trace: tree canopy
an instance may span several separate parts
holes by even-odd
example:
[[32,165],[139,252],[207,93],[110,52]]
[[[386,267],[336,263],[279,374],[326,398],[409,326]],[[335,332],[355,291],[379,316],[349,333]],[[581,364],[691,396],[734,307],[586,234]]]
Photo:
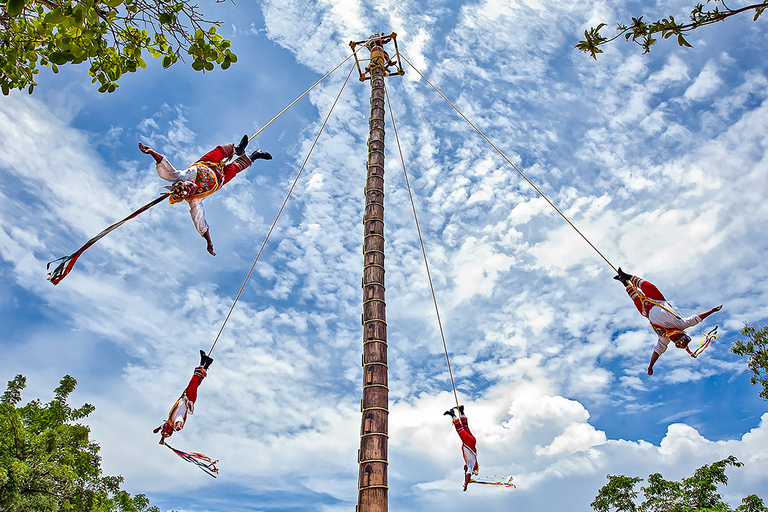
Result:
[[143,493],[133,496],[119,488],[124,478],[117,476],[101,476],[100,446],[89,439],[90,427],[76,422],[87,417],[96,408],[88,403],[73,409],[67,402],[68,395],[75,389],[76,380],[68,375],[61,379],[60,384],[54,391],[54,399],[44,405],[38,398],[20,407],[21,391],[26,387],[26,378],[18,374],[8,385],[7,389],[0,399],[0,510],[7,512],[47,511],[108,512],[160,512],[156,506],[149,506],[149,499]]
[[733,509],[723,501],[721,495],[717,493],[717,484],[726,485],[728,480],[725,471],[728,466],[739,467],[743,465],[733,455],[709,465],[705,465],[695,470],[693,476],[684,478],[679,482],[665,480],[659,472],[648,476],[648,485],[641,487],[645,500],[638,505],[634,502],[639,493],[633,488],[644,479],[637,477],[627,477],[623,475],[607,475],[608,483],[600,489],[598,495],[590,505],[596,512],[622,511],[627,512],[695,512],[700,511],[723,512],[768,512],[761,499],[753,494],[742,499],[742,504]]
[[698,3],[692,10],[686,23],[680,23],[671,15],[665,18],[651,22],[644,21],[642,16],[637,18],[633,17],[630,24],[621,23],[617,24],[618,34],[610,38],[604,36],[600,32],[607,24],[601,23],[596,27],[592,27],[584,32],[585,39],[580,41],[575,47],[596,59],[598,54],[603,52],[600,47],[623,36],[626,41],[631,41],[639,45],[643,50],[643,54],[649,53],[651,48],[658,40],[655,36],[659,36],[664,39],[675,37],[679,46],[692,47],[686,38],[693,31],[701,27],[722,21],[738,14],[749,12],[753,14],[753,21],[757,20],[768,6],[768,0],[736,9],[729,8],[723,0],[707,0],[703,3]]
[[748,338],[746,344],[738,339],[732,346],[730,351],[737,355],[748,357],[747,365],[749,370],[754,374],[750,379],[750,383],[753,385],[761,384],[762,388],[758,395],[768,400],[768,327],[749,326],[747,325],[739,332]]
[[117,88],[120,76],[147,67],[143,58],[145,50],[153,57],[162,59],[162,67],[167,68],[183,58],[183,52],[192,58],[192,69],[199,71],[213,70],[215,63],[225,70],[238,59],[230,49],[231,43],[216,32],[220,22],[207,20],[190,0],[0,0],[0,88],[5,96],[13,89],[26,90],[31,94],[37,84],[34,79],[39,70],[37,66],[49,66],[56,74],[62,65],[89,62],[92,83],[99,82],[99,92],[112,92]]

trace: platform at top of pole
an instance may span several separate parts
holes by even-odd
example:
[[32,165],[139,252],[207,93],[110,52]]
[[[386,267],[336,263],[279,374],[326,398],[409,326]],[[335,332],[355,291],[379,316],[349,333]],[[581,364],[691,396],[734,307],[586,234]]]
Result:
[[[383,76],[404,75],[404,70],[402,66],[396,38],[397,34],[394,32],[388,35],[381,33],[374,34],[364,41],[350,42],[350,47],[352,48],[359,74],[359,80],[362,82],[371,79],[371,70],[378,68],[383,69]],[[366,46],[370,51],[370,59],[360,59],[357,54],[356,47],[361,45]],[[384,48],[390,42],[394,43],[395,55],[392,59]],[[361,61],[370,63],[363,69],[361,66]]]

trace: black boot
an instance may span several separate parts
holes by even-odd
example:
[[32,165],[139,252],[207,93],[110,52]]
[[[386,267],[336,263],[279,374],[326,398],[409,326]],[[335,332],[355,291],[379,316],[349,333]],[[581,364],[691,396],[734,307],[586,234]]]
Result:
[[213,360],[212,358],[206,355],[206,353],[202,350],[200,350],[200,354],[201,358],[200,366],[207,370],[209,368],[210,364],[212,364]]
[[235,154],[239,156],[244,154],[244,153],[249,141],[247,134],[242,137],[242,138],[240,142],[235,148]]
[[453,410],[453,408],[450,409],[444,412],[444,415],[448,415],[452,417],[451,418],[455,419],[455,414]]
[[619,266],[618,270],[618,274],[612,278],[620,282],[626,286],[628,285],[628,282],[631,278],[633,276],[622,271],[622,270]]
[[462,405],[461,404],[458,408],[460,415],[462,416],[466,415],[464,413],[464,406]]
[[270,153],[259,150],[252,152],[249,158],[253,161],[259,159],[271,160],[272,159],[272,155]]

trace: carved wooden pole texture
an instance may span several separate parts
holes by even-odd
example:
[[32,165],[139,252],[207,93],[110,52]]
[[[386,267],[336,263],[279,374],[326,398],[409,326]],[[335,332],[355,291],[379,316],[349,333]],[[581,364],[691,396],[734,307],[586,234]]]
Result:
[[359,455],[358,512],[388,512],[387,468],[388,430],[388,383],[384,253],[384,162],[385,116],[384,67],[375,66],[375,62],[386,62],[388,58],[380,46],[374,46],[371,50],[371,111],[369,125],[367,179],[365,191],[364,236],[363,254],[364,266],[362,283],[363,291],[363,312],[362,316],[363,332],[363,381],[361,435]]

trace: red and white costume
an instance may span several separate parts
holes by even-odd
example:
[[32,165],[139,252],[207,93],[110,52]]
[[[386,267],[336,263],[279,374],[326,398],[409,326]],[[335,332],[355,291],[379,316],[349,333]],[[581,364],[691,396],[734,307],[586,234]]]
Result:
[[[203,199],[220,188],[237,174],[250,166],[252,162],[248,156],[242,155],[230,162],[234,154],[235,147],[231,144],[218,146],[203,156],[196,162],[182,171],[176,170],[164,155],[161,161],[156,163],[157,172],[160,178],[173,183],[182,182],[195,185],[195,191],[189,196],[184,199],[190,204],[190,213],[194,224],[198,232],[203,236],[210,229],[204,217]],[[172,197],[168,200],[172,203],[180,202],[182,199]]]
[[658,340],[653,350],[660,355],[665,352],[670,341],[670,336],[683,331],[688,328],[696,325],[702,321],[697,314],[683,319],[674,305],[667,301],[655,285],[636,276],[632,276],[626,288],[628,294],[635,304],[639,312],[648,319],[658,336]]
[[[194,406],[197,396],[198,387],[207,375],[206,371],[201,365],[195,368],[193,375],[186,388],[171,410],[167,419],[162,426],[155,430],[155,432],[161,431],[162,438],[169,437],[174,431],[182,429],[186,421],[188,414],[193,414],[194,410]],[[177,428],[175,424],[181,421],[181,426]]]
[[476,444],[476,439],[471,432],[468,425],[468,420],[466,416],[462,415],[458,418],[453,418],[453,424],[458,434],[462,441],[462,452],[465,462],[464,470],[466,475],[478,474],[479,466],[477,461]]

